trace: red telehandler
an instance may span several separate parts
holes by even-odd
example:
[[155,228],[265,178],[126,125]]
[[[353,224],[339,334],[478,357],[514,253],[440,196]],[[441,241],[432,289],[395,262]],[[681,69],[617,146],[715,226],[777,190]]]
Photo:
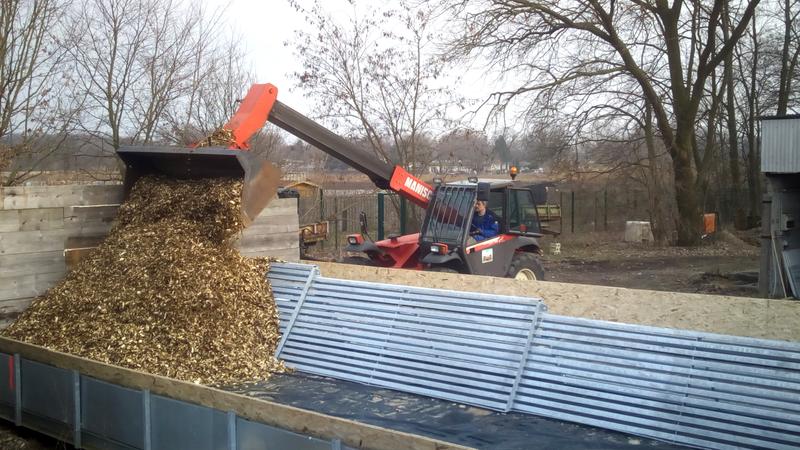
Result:
[[[235,115],[215,136],[190,148],[161,146],[157,147],[125,146],[116,151],[126,165],[124,183],[126,196],[136,179],[144,175],[154,173],[180,178],[233,177],[244,179],[242,210],[246,223],[252,221],[275,195],[280,176],[276,168],[248,151],[247,140],[268,121],[322,150],[367,175],[378,188],[390,189],[427,211],[420,233],[398,236],[375,242],[370,239],[362,225],[362,233],[348,236],[347,252],[362,252],[372,264],[388,267],[423,269],[542,280],[544,272],[537,256],[541,253],[538,241],[542,234],[532,191],[527,188],[517,188],[513,181],[499,180],[484,182],[473,179],[466,182],[431,185],[414,176],[401,167],[388,164],[277,100],[278,89],[272,84],[256,84],[251,87]],[[500,232],[498,236],[477,243],[470,240],[472,217],[476,200],[486,201],[498,220]],[[208,146],[220,143],[220,135],[225,146]]]

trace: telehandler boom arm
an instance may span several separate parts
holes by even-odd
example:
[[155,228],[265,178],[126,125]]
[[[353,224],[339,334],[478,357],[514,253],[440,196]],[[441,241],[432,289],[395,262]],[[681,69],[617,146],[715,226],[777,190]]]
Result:
[[268,121],[340,160],[367,175],[376,186],[382,189],[392,189],[423,208],[427,206],[433,190],[431,186],[415,177],[401,167],[388,164],[349,141],[327,129],[314,121],[277,100],[277,87],[271,84],[254,84],[249,90],[236,113],[224,128],[231,131],[233,136],[232,149],[248,149],[247,140]]

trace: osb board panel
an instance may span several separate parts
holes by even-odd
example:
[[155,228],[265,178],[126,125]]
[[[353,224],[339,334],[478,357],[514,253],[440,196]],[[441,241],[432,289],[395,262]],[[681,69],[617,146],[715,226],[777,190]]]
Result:
[[369,267],[343,264],[309,261],[320,266],[322,275],[328,277],[497,294],[537,297],[541,297],[551,313],[555,314],[601,320],[770,339],[800,341],[800,301],[762,299],[655,291],[541,281],[539,282],[480,276]]
[[8,187],[0,189],[0,194],[3,200],[2,209],[27,209],[61,207],[80,205],[117,204],[122,201],[123,191],[121,185],[67,185],[63,186],[24,186]]

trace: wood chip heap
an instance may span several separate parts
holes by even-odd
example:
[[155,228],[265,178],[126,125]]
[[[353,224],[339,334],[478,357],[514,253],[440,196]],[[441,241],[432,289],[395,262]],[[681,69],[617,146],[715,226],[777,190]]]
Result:
[[4,332],[6,336],[56,350],[138,370],[202,384],[218,385],[268,379],[270,373],[284,370],[283,365],[273,357],[279,339],[278,312],[266,276],[269,260],[244,258],[232,245],[243,228],[240,215],[241,181],[222,179],[182,181],[149,177],[138,180],[129,198],[119,209],[117,221],[106,240],[58,285],[39,298]]

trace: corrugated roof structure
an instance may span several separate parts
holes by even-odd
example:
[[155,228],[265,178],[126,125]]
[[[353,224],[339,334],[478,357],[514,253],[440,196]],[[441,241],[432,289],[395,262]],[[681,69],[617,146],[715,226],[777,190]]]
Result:
[[761,117],[761,170],[765,173],[800,173],[800,115],[772,117]]

